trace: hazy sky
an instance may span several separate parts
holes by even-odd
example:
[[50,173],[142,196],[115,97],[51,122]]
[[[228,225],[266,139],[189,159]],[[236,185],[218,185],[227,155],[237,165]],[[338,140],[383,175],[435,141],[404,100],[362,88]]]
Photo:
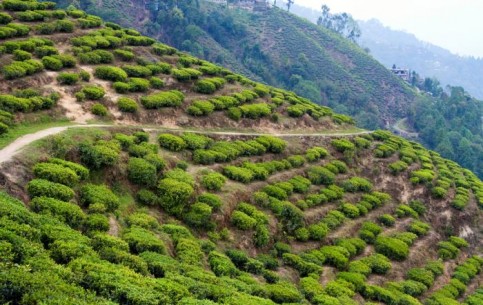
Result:
[[385,25],[397,30],[404,30],[415,35],[420,39],[448,49],[454,53],[479,57],[483,57],[483,0],[295,0],[296,4],[319,9],[322,4],[327,4],[333,12],[348,12],[356,19],[367,20],[373,18],[379,19]]

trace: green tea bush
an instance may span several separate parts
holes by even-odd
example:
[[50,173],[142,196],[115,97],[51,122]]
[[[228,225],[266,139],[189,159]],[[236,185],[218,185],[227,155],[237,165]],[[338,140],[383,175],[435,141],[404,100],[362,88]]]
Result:
[[162,89],[165,85],[164,81],[161,79],[157,77],[151,77],[149,80],[150,86],[155,89]]
[[94,213],[87,216],[86,221],[85,219],[84,225],[85,229],[89,232],[105,232],[109,231],[110,226],[109,224],[109,220],[105,215],[101,214]]
[[84,94],[86,99],[93,100],[98,100],[103,98],[105,94],[105,90],[102,87],[90,85],[82,88],[81,92]]
[[343,187],[345,191],[352,192],[369,192],[371,191],[373,187],[372,183],[367,180],[367,179],[359,177],[353,177],[349,179],[342,182],[342,187]]
[[201,176],[201,182],[202,186],[208,190],[217,191],[219,191],[223,186],[226,182],[226,178],[222,175],[218,173],[214,172]]
[[128,164],[128,177],[130,181],[136,184],[149,187],[149,186],[153,186],[156,182],[157,178],[157,171],[156,167],[149,162],[143,159],[139,158],[130,158]]
[[108,114],[109,113],[107,108],[103,105],[99,103],[96,103],[91,106],[91,111],[94,115],[103,116],[107,116]]
[[93,204],[100,203],[106,206],[109,211],[113,211],[119,207],[120,203],[119,198],[105,185],[101,185],[87,184],[81,187],[79,197],[80,195],[80,202],[86,206]]
[[395,223],[395,219],[392,215],[388,214],[382,214],[378,219],[379,222],[385,226],[390,227],[392,227]]
[[242,116],[243,117],[251,119],[257,119],[269,116],[272,112],[272,110],[268,104],[264,103],[257,103],[255,104],[249,104],[238,107],[240,109]]
[[142,97],[141,98],[141,102],[146,109],[158,109],[164,107],[178,107],[183,103],[184,99],[184,95],[180,91],[172,90],[170,91],[161,92]]
[[345,203],[341,205],[340,205],[339,209],[346,217],[351,218],[355,218],[359,217],[360,213],[360,210],[354,205],[349,203]]
[[122,65],[122,70],[124,70],[130,78],[131,77],[139,77],[143,78],[144,77],[148,77],[152,75],[152,73],[150,69],[144,66],[138,65],[124,65],[123,67]]
[[167,212],[175,215],[179,215],[183,211],[184,207],[188,205],[191,197],[194,191],[191,185],[184,182],[179,181],[172,178],[165,178],[160,181],[158,185],[158,192],[160,199],[160,204]]
[[323,268],[314,263],[306,261],[299,256],[294,254],[288,253],[283,253],[282,257],[284,264],[292,267],[297,270],[300,274],[302,276],[306,276],[310,274],[314,274],[319,275]]
[[113,144],[112,142],[92,144],[82,143],[79,145],[79,149],[81,156],[82,162],[92,168],[97,169],[107,166],[111,166],[115,164],[118,160],[120,151],[120,147],[117,141]]
[[13,19],[10,14],[9,14],[5,12],[0,12],[0,24],[3,25],[10,23]]
[[201,101],[195,101],[189,106],[187,110],[188,114],[192,115],[193,116],[207,116],[212,113],[215,109],[215,106],[209,101],[203,101],[199,100]]
[[393,175],[396,175],[404,171],[408,168],[408,164],[403,161],[397,161],[388,165],[389,169]]
[[236,227],[241,230],[250,230],[254,228],[257,222],[255,219],[249,216],[243,212],[237,210],[233,212],[231,219],[232,224]]
[[137,254],[147,251],[163,254],[167,253],[166,252],[166,248],[164,242],[158,238],[155,234],[145,229],[135,226],[130,228],[124,233],[122,237],[128,244],[131,252]]
[[407,244],[400,240],[395,238],[379,236],[376,240],[375,244],[375,248],[377,252],[382,254],[392,259],[400,261],[406,259],[409,253],[409,248]]
[[29,182],[27,186],[27,190],[31,198],[38,197],[49,197],[64,201],[68,201],[72,199],[75,194],[73,190],[69,187],[62,184],[57,183],[42,179],[34,179]]
[[411,268],[407,273],[407,277],[408,279],[416,281],[422,283],[428,288],[432,286],[434,282],[434,274],[430,271],[423,268]]
[[324,239],[330,231],[328,226],[324,223],[317,223],[319,224],[314,224],[309,226],[308,229],[311,241],[312,240],[314,240],[319,241]]
[[118,49],[117,49],[113,51],[114,55],[123,61],[130,61],[134,59],[135,55],[134,53],[128,50]]
[[[114,60],[114,56],[111,52],[104,50],[95,50],[93,51],[85,52],[78,54],[79,60],[84,64],[108,64],[113,62]],[[124,76],[125,74],[121,72],[119,72],[119,75]],[[105,77],[109,77],[107,73]],[[127,78],[127,76],[126,75],[123,79]],[[116,70],[117,73],[119,70]],[[106,73],[109,71],[105,71]],[[117,74],[112,74],[115,75]]]
[[329,170],[324,167],[320,166],[313,166],[308,169],[307,174],[308,179],[310,180],[312,184],[319,185],[323,184],[324,185],[329,185],[334,183],[335,179],[335,175]]
[[60,84],[67,85],[72,85],[76,84],[79,80],[79,75],[75,73],[71,73],[63,72],[64,73],[59,73],[58,77],[57,75],[57,80]]
[[61,165],[72,170],[79,176],[80,180],[84,180],[88,178],[89,176],[89,170],[80,164],[73,162],[72,162],[57,158],[50,158],[47,163],[51,163]]
[[339,269],[342,269],[346,267],[349,262],[349,258],[350,254],[345,248],[337,246],[324,246],[319,250],[326,259],[326,263],[331,265]]
[[115,81],[124,81],[127,79],[128,75],[123,69],[117,67],[111,66],[100,66],[95,69],[94,75],[99,78],[104,80]]
[[248,169],[234,166],[225,166],[223,170],[223,174],[227,177],[233,180],[244,183],[249,183],[254,180],[254,175],[252,171]]
[[310,162],[314,162],[324,158],[327,156],[328,156],[328,151],[325,149],[321,147],[313,147],[309,149],[308,148],[305,155],[306,159]]
[[415,220],[413,220],[409,226],[407,230],[408,231],[417,235],[420,236],[426,235],[430,229],[430,225],[421,221]]
[[181,137],[185,142],[187,146],[187,148],[191,150],[204,149],[210,144],[214,141],[210,138],[206,136],[200,134],[192,133],[184,133]]
[[29,52],[21,50],[18,49],[13,52],[15,62],[16,61],[23,61],[27,60],[32,59],[32,54]]
[[129,113],[133,113],[137,112],[138,109],[138,105],[136,101],[130,98],[124,97],[122,97],[118,99],[118,107],[120,111]]
[[189,82],[187,81],[198,79],[203,73],[195,69],[187,68],[183,68],[181,69],[172,69],[171,72],[174,78],[180,82]]
[[67,168],[61,165],[49,163],[39,163],[34,166],[33,170],[34,174],[37,178],[48,180],[52,182],[63,184],[69,186],[73,186],[77,184],[80,179],[76,172],[69,168]]
[[38,213],[47,214],[53,215],[56,218],[66,223],[73,228],[79,228],[82,224],[86,217],[84,213],[80,207],[74,204],[53,198],[43,197],[36,197],[31,200],[31,204],[32,210]]
[[331,141],[332,146],[338,151],[340,152],[353,151],[355,150],[355,144],[350,141],[346,139],[336,139]]
[[211,268],[215,275],[220,276],[218,277],[225,276],[232,277],[236,276],[239,272],[236,267],[233,263],[228,257],[223,254],[216,251],[212,251],[209,255],[208,257],[208,261]]
[[157,204],[158,202],[158,197],[152,191],[145,189],[141,189],[136,195],[137,201],[143,205],[149,206],[153,206]]
[[210,221],[212,213],[212,207],[205,203],[201,202],[197,202],[190,206],[189,212],[184,214],[184,218],[187,223],[191,226],[201,228],[210,229],[214,226]]
[[170,134],[162,134],[158,136],[158,141],[161,147],[167,149],[171,151],[180,151],[184,150],[187,146],[186,142],[181,137]]

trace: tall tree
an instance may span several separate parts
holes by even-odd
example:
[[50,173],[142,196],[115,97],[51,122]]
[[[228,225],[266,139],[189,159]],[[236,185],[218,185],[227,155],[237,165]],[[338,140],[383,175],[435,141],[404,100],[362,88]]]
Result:
[[336,14],[332,14],[329,7],[326,5],[321,6],[322,14],[318,19],[317,24],[326,27],[326,28],[335,32],[354,42],[360,37],[361,33],[360,29],[357,23],[350,15],[346,13]]

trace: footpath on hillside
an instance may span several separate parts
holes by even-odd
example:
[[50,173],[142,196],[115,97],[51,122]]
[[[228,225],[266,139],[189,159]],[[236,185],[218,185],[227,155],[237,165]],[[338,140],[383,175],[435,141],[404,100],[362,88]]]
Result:
[[57,127],[48,128],[34,133],[28,134],[18,138],[7,146],[0,150],[0,164],[9,161],[25,147],[34,142],[43,138],[64,132],[68,129],[81,128],[110,128],[108,127],[142,128],[147,131],[166,131],[183,132],[183,131],[201,134],[210,135],[258,136],[269,135],[280,137],[299,137],[303,136],[324,137],[332,137],[349,136],[367,134],[371,133],[371,131],[344,132],[340,131],[333,132],[329,131],[325,133],[269,133],[247,132],[225,131],[200,131],[188,129],[157,127],[158,128],[129,125],[124,126],[120,125],[107,125],[93,124],[91,125],[77,125]]

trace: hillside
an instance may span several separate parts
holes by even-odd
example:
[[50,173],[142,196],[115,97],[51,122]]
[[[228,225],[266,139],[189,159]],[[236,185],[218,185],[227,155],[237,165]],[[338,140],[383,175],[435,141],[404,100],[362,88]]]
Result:
[[[117,0],[80,2],[80,7],[88,12],[127,26],[133,26],[142,32],[196,56],[215,62],[254,79],[293,91],[318,103],[329,106],[340,112],[354,115],[360,126],[371,128],[383,127],[405,116],[415,94],[405,84],[395,77],[384,67],[357,46],[328,31],[283,10],[276,8],[257,13],[236,9],[228,9],[215,4],[203,1],[177,1],[176,7],[170,6],[170,2],[165,3],[132,1],[128,1],[128,5],[117,5]],[[58,1],[63,6],[69,5],[70,1]],[[115,7],[123,7],[122,13]]]
[[[57,10],[52,2],[4,0],[0,11],[0,71],[1,139],[14,140],[21,132],[29,133],[0,151],[0,304],[111,304],[150,305],[164,304],[203,305],[299,304],[336,305],[376,304],[399,305],[475,305],[481,303],[483,274],[482,233],[483,183],[476,175],[420,145],[383,131],[368,132],[354,129],[351,118],[315,104],[288,91],[263,85],[140,35],[136,30],[122,28],[79,10]],[[26,132],[31,123],[48,119],[54,124],[67,120],[99,124],[45,129],[38,133]]]
[[400,31],[393,30],[383,25],[378,20],[370,20],[365,22],[361,21],[359,23],[363,34],[360,39],[360,44],[370,49],[373,56],[387,67],[391,67],[394,64],[414,70],[424,77],[436,78],[441,82],[443,87],[447,85],[458,86],[464,87],[469,93],[479,99],[483,99],[483,90],[480,84],[483,68],[483,59],[479,59],[470,57],[463,57],[456,55],[445,49],[417,39],[414,35]]

